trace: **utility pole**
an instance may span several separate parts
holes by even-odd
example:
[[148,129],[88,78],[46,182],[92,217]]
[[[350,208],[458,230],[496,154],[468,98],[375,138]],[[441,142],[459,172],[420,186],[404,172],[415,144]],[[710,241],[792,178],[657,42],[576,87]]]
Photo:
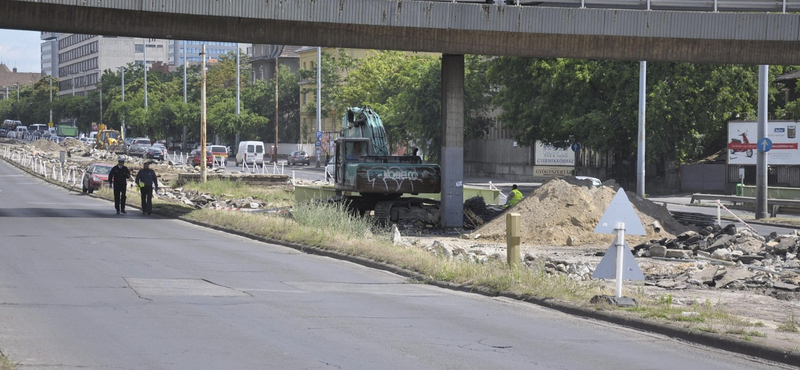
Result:
[[51,74],[49,77],[49,83],[50,87],[49,94],[50,103],[49,116],[49,127],[53,127],[52,110],[52,86],[53,78]]
[[148,107],[147,79],[147,62],[146,58],[147,42],[148,38],[145,38],[144,41],[143,55],[144,61],[143,65],[144,67],[144,105],[146,111]]
[[645,197],[645,179],[646,181],[645,171],[646,137],[645,133],[646,103],[646,61],[640,61],[639,92],[638,132],[637,165],[637,195],[643,198]]
[[236,112],[237,122],[235,142],[235,146],[237,149],[240,137],[240,128],[241,122],[239,121],[240,111],[240,83],[241,79],[240,74],[240,51],[239,44],[237,41],[236,48],[236,65],[237,63],[236,72],[236,84],[237,88],[236,93]]
[[275,141],[273,163],[277,163],[278,145],[278,123],[279,113],[278,111],[279,107],[279,103],[278,101],[279,97],[278,92],[279,94],[279,57],[280,53],[278,53],[275,58],[275,79],[274,77],[275,85]]
[[[183,97],[184,105],[188,104],[187,103],[187,64],[188,62],[186,56],[187,51],[186,48],[186,40],[183,40],[183,93]],[[186,152],[187,131],[187,127],[184,122],[182,134],[181,151]]]
[[[317,98],[317,106],[316,111],[318,127],[318,132],[322,132],[321,121],[321,47],[317,47],[317,95],[316,93]],[[315,167],[320,167],[319,155],[317,155],[317,166]]]
[[103,109],[102,90],[102,85],[99,81],[98,83],[98,87],[100,100],[100,114],[99,121],[102,126],[103,123]]
[[201,48],[202,68],[201,104],[201,117],[200,140],[201,149],[200,150],[201,157],[200,161],[202,178],[203,183],[207,182],[206,145],[206,48],[204,43]]
[[[121,68],[121,99],[124,104],[125,98],[125,68],[124,66],[119,68]],[[121,128],[121,133],[124,141],[126,128],[125,127],[125,117],[123,112]]]
[[[768,208],[768,153],[759,149],[756,154],[757,163],[756,190],[756,208],[755,219],[763,219],[769,217]],[[758,133],[757,137],[759,141],[763,138],[768,137],[768,93],[769,65],[759,65],[758,74],[758,80],[757,129]]]

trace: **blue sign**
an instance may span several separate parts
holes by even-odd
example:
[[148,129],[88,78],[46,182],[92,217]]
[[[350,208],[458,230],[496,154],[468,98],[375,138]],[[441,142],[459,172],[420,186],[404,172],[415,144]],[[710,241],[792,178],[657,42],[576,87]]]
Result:
[[579,151],[581,147],[580,143],[576,142],[573,142],[571,146],[571,150],[572,148],[573,152],[575,152]]
[[316,137],[317,139],[321,139],[322,137],[322,133],[321,131],[317,131],[316,133]]
[[759,139],[757,144],[759,152],[767,152],[771,150],[773,144],[771,140],[772,139],[766,138],[768,137],[764,137],[760,139]]
[[315,143],[315,147],[321,147],[321,142],[320,140],[316,140]]

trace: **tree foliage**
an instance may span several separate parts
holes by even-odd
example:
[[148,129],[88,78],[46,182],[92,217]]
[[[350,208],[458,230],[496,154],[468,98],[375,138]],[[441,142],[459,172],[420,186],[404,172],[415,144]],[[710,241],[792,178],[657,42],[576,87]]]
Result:
[[[599,150],[610,150],[628,159],[636,156],[638,126],[639,62],[562,59],[531,59],[501,56],[489,67],[489,75],[499,91],[493,101],[503,111],[499,116],[505,127],[513,130],[521,143],[530,145],[538,140],[564,147],[575,141]],[[736,65],[707,65],[684,63],[648,63],[646,79],[646,145],[648,162],[660,161],[684,163],[718,150],[725,146],[728,120],[754,118],[757,98],[757,67]],[[770,116],[777,119],[786,116],[778,90],[773,86],[770,90]],[[772,77],[784,71],[784,67],[772,67]]]

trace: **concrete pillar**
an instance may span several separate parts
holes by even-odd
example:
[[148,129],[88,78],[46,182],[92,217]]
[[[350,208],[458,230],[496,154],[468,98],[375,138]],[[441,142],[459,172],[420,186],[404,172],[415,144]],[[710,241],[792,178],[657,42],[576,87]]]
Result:
[[440,226],[445,227],[463,227],[463,166],[464,158],[463,145],[464,103],[464,85],[465,71],[463,55],[451,55],[445,54],[442,58],[442,112],[441,116],[442,142],[440,162],[442,175],[441,212]]

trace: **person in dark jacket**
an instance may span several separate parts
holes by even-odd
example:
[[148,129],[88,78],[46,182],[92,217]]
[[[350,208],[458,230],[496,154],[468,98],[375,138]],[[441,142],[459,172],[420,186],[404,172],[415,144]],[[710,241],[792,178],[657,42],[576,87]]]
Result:
[[128,168],[124,165],[125,159],[122,155],[118,160],[118,164],[111,169],[109,173],[108,180],[113,188],[115,208],[118,214],[126,214],[125,210],[127,186],[127,180],[131,178],[131,174]]
[[152,197],[153,191],[158,189],[157,177],[153,169],[148,168],[151,162],[145,162],[143,169],[138,172],[136,176],[135,181],[140,192],[142,212],[150,215],[152,212]]

